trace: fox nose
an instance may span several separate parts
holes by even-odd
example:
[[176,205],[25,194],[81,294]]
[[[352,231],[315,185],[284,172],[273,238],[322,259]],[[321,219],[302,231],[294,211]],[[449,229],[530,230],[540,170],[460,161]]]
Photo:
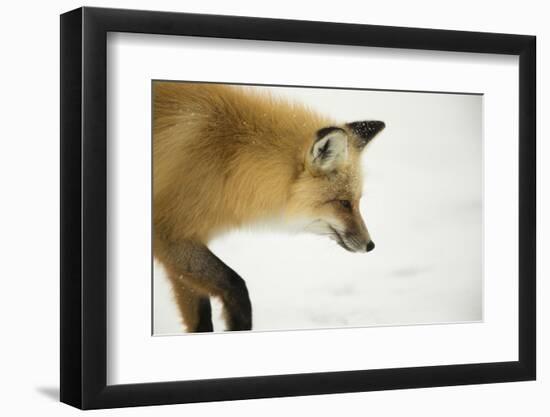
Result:
[[372,240],[368,242],[366,246],[366,252],[368,252],[372,251],[375,247],[375,245],[373,241]]

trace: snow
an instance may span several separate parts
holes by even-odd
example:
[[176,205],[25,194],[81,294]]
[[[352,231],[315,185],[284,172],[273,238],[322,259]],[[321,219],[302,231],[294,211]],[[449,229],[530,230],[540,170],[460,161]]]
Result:
[[[483,97],[479,95],[313,89],[269,88],[275,92],[299,100],[344,122],[369,119],[383,120],[387,127],[367,148],[363,158],[365,187],[360,209],[377,249],[368,253],[349,253],[325,237],[287,234],[272,230],[239,230],[220,237],[212,243],[211,249],[246,280],[252,302],[254,331],[471,322],[483,320],[482,237],[482,141],[482,111]],[[170,286],[160,265],[154,264],[154,334],[177,334],[185,331],[172,298]],[[220,303],[213,300],[214,330],[223,331]]]

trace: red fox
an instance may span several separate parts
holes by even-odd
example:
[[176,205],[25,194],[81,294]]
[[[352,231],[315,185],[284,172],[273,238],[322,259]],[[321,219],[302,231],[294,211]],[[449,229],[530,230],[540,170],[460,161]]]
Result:
[[153,247],[155,258],[163,265],[171,282],[183,322],[189,332],[212,332],[210,297],[219,297],[223,305],[224,316],[228,330],[252,330],[252,309],[245,281],[234,271],[208,249],[208,243],[215,236],[225,231],[258,221],[277,219],[284,223],[299,221],[304,230],[330,237],[346,250],[353,252],[368,252],[375,248],[359,211],[359,200],[363,191],[359,157],[363,149],[386,125],[380,121],[363,121],[339,124],[300,105],[255,92],[249,88],[216,84],[157,81],[153,83]]

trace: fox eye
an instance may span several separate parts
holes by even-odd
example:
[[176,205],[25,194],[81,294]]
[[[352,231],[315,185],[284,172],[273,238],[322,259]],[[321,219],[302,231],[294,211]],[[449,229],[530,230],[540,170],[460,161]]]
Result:
[[352,208],[351,202],[348,200],[338,200],[339,204],[344,208],[347,210],[351,210]]

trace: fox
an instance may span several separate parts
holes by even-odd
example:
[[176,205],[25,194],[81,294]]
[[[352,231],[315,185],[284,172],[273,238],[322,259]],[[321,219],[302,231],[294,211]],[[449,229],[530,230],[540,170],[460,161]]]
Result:
[[211,298],[215,297],[221,301],[226,331],[252,330],[252,306],[245,280],[207,247],[213,238],[227,231],[260,222],[276,220],[278,224],[298,224],[299,230],[329,237],[347,251],[361,253],[372,251],[375,247],[358,207],[363,190],[360,157],[367,144],[385,128],[385,123],[378,120],[365,120],[340,123],[301,104],[244,86],[206,83],[154,81],[152,85],[153,181],[153,256],[164,268],[172,287],[174,296],[183,324],[188,332],[213,332]]

